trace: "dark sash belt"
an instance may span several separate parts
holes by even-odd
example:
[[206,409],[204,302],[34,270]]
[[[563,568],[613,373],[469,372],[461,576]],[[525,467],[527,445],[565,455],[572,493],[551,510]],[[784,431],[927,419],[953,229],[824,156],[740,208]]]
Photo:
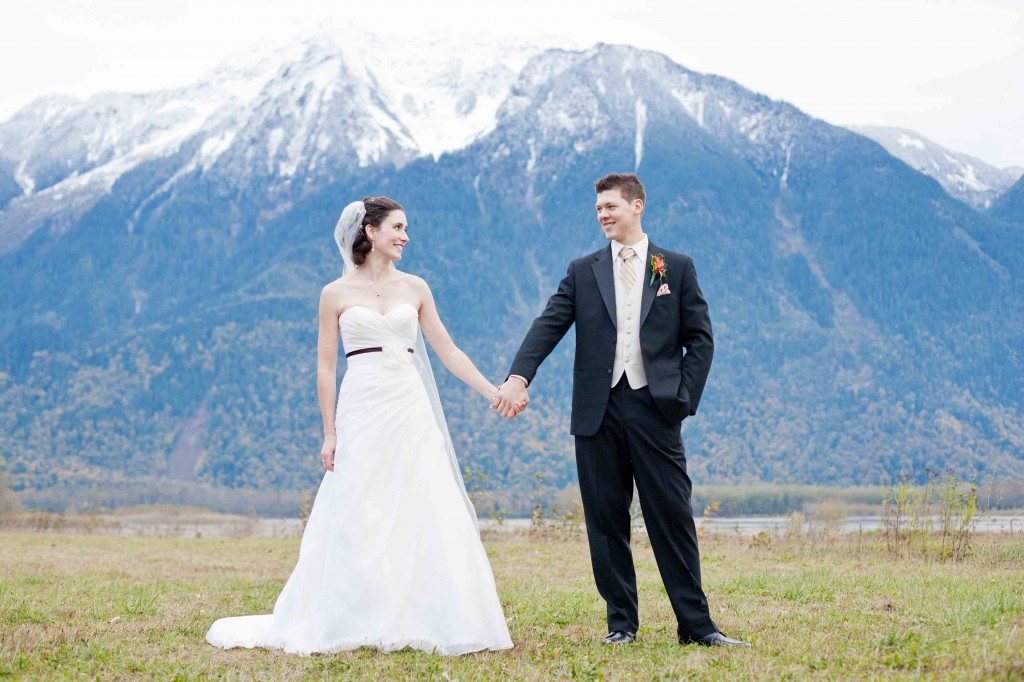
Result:
[[[357,355],[374,352],[382,352],[384,348],[380,347],[370,347],[356,350],[346,353],[345,357],[348,358]],[[407,352],[414,353],[414,349],[410,348],[407,348]]]

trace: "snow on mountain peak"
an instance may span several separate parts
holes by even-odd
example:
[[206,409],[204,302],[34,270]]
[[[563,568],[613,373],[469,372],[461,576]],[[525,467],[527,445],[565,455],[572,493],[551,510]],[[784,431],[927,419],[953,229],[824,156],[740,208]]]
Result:
[[83,101],[57,96],[40,98],[0,125],[0,157],[9,161],[22,194],[0,211],[0,233],[16,243],[56,210],[71,222],[111,189],[120,176],[147,161],[188,151],[181,167],[160,191],[194,171],[205,173],[219,166],[240,183],[251,174],[266,174],[287,183],[294,177],[328,173],[346,158],[363,167],[384,162],[401,164],[419,155],[438,155],[461,148],[495,128],[497,111],[527,61],[555,42],[547,37],[532,45],[483,35],[393,39],[347,30],[333,33],[322,31],[277,42],[265,42],[229,57],[192,86],[145,93],[102,92]]
[[912,147],[919,150],[925,150],[925,144],[919,139],[910,136],[905,132],[901,132],[896,142],[902,147]]
[[494,129],[498,109],[527,61],[550,45],[506,41],[483,35],[432,37],[399,40],[355,33],[341,44],[349,63],[363,71],[379,87],[381,96],[388,109],[402,124],[421,153],[437,157],[444,153],[460,149]]
[[894,127],[864,126],[851,126],[851,130],[868,137],[882,145],[888,152],[908,165],[938,181],[947,193],[977,208],[987,208],[996,197],[1014,184],[1021,175],[1018,169],[998,169],[968,155],[950,151],[938,144],[912,131]]

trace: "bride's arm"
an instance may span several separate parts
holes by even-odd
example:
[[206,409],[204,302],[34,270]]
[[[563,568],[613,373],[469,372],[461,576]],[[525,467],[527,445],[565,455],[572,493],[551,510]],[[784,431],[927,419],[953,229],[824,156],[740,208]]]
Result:
[[424,281],[418,278],[415,280],[420,299],[419,320],[424,336],[443,364],[450,372],[490,402],[497,393],[497,388],[484,377],[464,352],[455,345],[440,319],[430,290]]
[[321,451],[321,460],[327,470],[334,471],[334,456],[337,444],[337,438],[334,414],[336,397],[337,359],[339,336],[339,328],[337,310],[333,295],[327,286],[322,291],[319,306],[319,324],[317,374],[317,393],[322,416],[324,432],[324,441]]

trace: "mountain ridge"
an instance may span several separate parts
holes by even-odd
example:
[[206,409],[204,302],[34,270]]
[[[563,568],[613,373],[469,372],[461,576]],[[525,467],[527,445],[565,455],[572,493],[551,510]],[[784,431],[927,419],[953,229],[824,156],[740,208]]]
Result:
[[880,144],[892,155],[939,182],[947,193],[977,209],[986,209],[1024,174],[1024,168],[1019,167],[997,168],[967,154],[950,150],[909,129],[897,127],[869,126],[850,126],[851,130],[874,140]]
[[[268,89],[247,142],[227,147],[207,169],[188,168],[206,141],[199,138],[126,171],[78,218],[36,230],[0,258],[11,299],[1,304],[0,402],[7,416],[0,443],[16,486],[46,488],[86,481],[172,475],[230,487],[303,487],[315,481],[318,414],[311,386],[315,361],[316,291],[341,271],[329,233],[341,207],[355,196],[389,194],[406,204],[412,239],[401,266],[428,279],[449,331],[490,377],[503,377],[518,341],[555,287],[570,259],[605,244],[592,215],[592,181],[610,170],[637,170],[649,188],[645,229],[654,242],[693,256],[716,324],[716,360],[700,415],[683,423],[692,474],[702,480],[876,483],[954,464],[970,476],[1020,468],[1024,428],[1018,372],[1024,330],[1017,290],[1024,267],[1018,231],[951,198],[934,182],[867,139],[717,77],[696,74],[657,53],[600,44],[587,50],[550,50],[532,57],[496,112],[496,127],[458,150],[360,165],[356,147],[329,146],[311,170],[308,164],[285,177],[267,152],[275,125],[272,93],[284,93],[296,126],[321,114],[316,101],[347,120],[304,76],[290,76]],[[531,411],[515,422],[504,424],[441,370],[438,379],[460,458],[496,485],[528,491],[538,471],[556,488],[572,484],[574,463],[567,425],[573,334],[569,335],[538,373]],[[39,444],[49,444],[68,466],[57,473],[44,466]]]
[[[354,32],[343,45],[325,31],[292,42],[269,44],[229,58],[192,86],[143,93],[101,93],[83,101],[58,95],[39,98],[0,125],[0,158],[13,165],[14,180],[23,192],[19,196],[0,170],[0,208],[0,252],[9,251],[48,220],[78,220],[125,171],[145,162],[166,157],[201,138],[193,156],[171,180],[194,171],[207,172],[234,146],[235,162],[225,173],[234,177],[251,172],[254,162],[266,164],[267,174],[283,182],[300,181],[296,173],[316,182],[328,181],[335,169],[324,169],[324,147],[338,147],[328,157],[346,157],[345,147],[355,147],[358,167],[382,164],[399,166],[421,156],[435,156],[461,149],[493,128],[500,119],[500,110],[516,100],[510,89],[531,58],[545,51],[541,45],[504,45],[491,47],[481,66],[450,57],[437,38],[423,38],[388,61],[373,50],[375,36]],[[873,137],[895,156],[938,180],[949,194],[979,208],[987,207],[1024,169],[996,169],[966,155],[944,149],[906,129],[854,126],[853,131]],[[702,125],[705,112],[704,91],[681,92],[688,115]],[[692,80],[724,94],[737,85],[726,78],[686,71]],[[415,55],[437,55],[422,82],[403,74],[425,68]],[[757,112],[736,123],[742,134],[758,135]],[[326,121],[349,120],[355,132],[352,141]],[[293,92],[263,92],[282,77],[292,83]],[[467,46],[479,50],[493,43],[479,36]],[[272,110],[249,115],[248,109],[261,106],[260,97]],[[352,99],[356,110],[348,110],[335,96]],[[916,144],[903,146],[890,139],[897,134]],[[647,59],[671,61],[662,54],[647,52]],[[921,158],[909,155],[919,146],[929,152]],[[317,107],[305,101],[311,95],[321,100]],[[251,158],[258,146],[264,147],[259,160]],[[288,100],[289,112],[274,110]],[[453,106],[437,115],[442,102]],[[280,115],[280,126],[266,125]],[[564,47],[546,51],[570,54]],[[754,145],[761,152],[769,151],[765,145]],[[941,168],[935,158],[946,158]],[[468,75],[468,87],[459,81]],[[485,92],[478,98],[473,87]]]

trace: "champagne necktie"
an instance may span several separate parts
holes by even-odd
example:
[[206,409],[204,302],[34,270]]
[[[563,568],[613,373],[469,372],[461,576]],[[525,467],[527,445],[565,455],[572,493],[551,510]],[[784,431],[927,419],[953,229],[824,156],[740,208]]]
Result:
[[636,274],[634,264],[636,253],[631,247],[623,247],[618,254],[622,261],[620,268],[620,279],[624,292],[628,294],[636,282]]

